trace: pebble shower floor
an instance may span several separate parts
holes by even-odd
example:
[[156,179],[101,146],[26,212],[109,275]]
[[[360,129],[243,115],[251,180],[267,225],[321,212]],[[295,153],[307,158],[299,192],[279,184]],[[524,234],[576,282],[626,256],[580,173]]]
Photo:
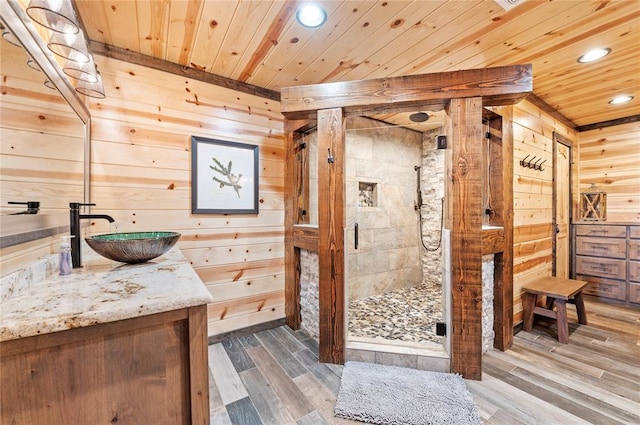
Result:
[[442,285],[438,283],[425,283],[350,302],[348,307],[349,325],[349,337],[382,339],[394,342],[429,343],[442,343],[442,337],[435,335],[435,325],[437,321],[442,321]]

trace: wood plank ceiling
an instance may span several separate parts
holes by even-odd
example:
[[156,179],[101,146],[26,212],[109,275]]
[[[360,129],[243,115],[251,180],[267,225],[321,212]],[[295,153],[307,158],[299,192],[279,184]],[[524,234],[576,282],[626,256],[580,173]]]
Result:
[[[351,1],[318,0],[326,9],[329,16],[326,25],[316,29],[305,28],[295,21],[295,12],[301,1],[293,0],[230,1],[210,0],[75,0],[76,5],[90,40],[276,91],[287,86],[367,79],[528,63],[533,64],[534,94],[578,127],[640,115],[640,3],[635,0],[524,1],[507,11],[493,0],[438,1],[370,0]],[[595,46],[613,49],[608,56],[594,63],[584,64],[576,62],[579,56]],[[614,107],[607,102],[620,93],[635,96],[634,101]]]

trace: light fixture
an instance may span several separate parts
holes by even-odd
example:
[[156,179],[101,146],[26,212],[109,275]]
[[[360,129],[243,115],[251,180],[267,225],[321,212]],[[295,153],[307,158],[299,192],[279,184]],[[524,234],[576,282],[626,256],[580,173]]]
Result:
[[[30,0],[26,10],[30,18],[37,23],[53,31],[48,36],[47,46],[51,52],[67,60],[61,70],[68,76],[77,80],[75,87],[77,92],[88,96],[100,98],[105,97],[103,84],[88,46],[88,40],[79,22],[72,0]],[[44,84],[51,88],[51,81],[47,80]]]
[[26,63],[28,67],[34,70],[41,72],[41,70],[39,66],[30,55],[27,54],[28,58],[27,62]]
[[46,87],[53,90],[58,90],[56,86],[48,79],[47,78],[44,82],[45,87]]
[[82,63],[73,61],[68,61],[64,64],[62,69],[65,74],[75,79],[85,81],[90,83],[94,83],[98,81],[98,77],[97,76],[98,72],[92,57],[91,56],[89,62]]
[[608,102],[609,104],[616,105],[623,104],[628,102],[634,99],[634,96],[626,95],[619,95],[614,98]]
[[427,121],[430,117],[427,113],[423,112],[418,112],[410,115],[409,118],[412,122],[423,122]]
[[6,29],[2,31],[2,35],[3,39],[10,43],[14,45],[22,48],[22,46],[20,42],[11,31],[10,31]]
[[577,61],[580,63],[587,63],[595,61],[607,55],[611,52],[611,48],[597,48],[591,50],[579,57]]
[[77,21],[73,7],[69,1],[65,0],[31,0],[28,5],[26,11],[30,18],[39,24],[56,32],[63,33],[69,33],[74,34],[79,32],[80,28]]
[[52,34],[47,45],[52,52],[61,57],[76,62],[89,62],[90,59],[86,40],[82,32],[74,34],[52,33]]
[[90,97],[102,99],[106,97],[102,80],[100,73],[96,70],[97,76],[97,82],[89,82],[82,80],[78,80],[78,84],[76,85],[75,90],[79,93]]
[[299,7],[296,13],[296,18],[299,23],[303,26],[309,28],[316,28],[322,25],[326,22],[327,18],[327,14],[324,8],[316,4],[312,3],[306,3]]

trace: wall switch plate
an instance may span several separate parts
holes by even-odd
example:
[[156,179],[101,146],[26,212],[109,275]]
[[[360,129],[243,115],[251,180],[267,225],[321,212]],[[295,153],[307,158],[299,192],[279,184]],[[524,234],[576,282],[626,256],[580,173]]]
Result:
[[445,135],[440,135],[436,136],[436,145],[437,149],[446,149],[447,147],[447,140]]

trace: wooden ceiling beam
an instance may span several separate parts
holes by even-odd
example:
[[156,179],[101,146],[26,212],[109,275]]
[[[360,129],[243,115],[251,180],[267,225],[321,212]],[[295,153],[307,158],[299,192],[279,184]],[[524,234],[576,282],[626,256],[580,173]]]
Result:
[[150,56],[91,40],[90,43],[90,49],[92,53],[162,71],[226,88],[240,92],[257,96],[280,102],[280,93],[275,91],[214,74],[201,70],[177,64]]
[[342,107],[348,112],[370,113],[389,108],[400,108],[427,105],[440,107],[453,98],[483,97],[483,106],[496,106],[517,103],[533,90],[532,66],[528,64],[508,66],[385,78],[369,80],[286,87],[281,89],[281,112],[289,119],[300,118],[318,110]]

